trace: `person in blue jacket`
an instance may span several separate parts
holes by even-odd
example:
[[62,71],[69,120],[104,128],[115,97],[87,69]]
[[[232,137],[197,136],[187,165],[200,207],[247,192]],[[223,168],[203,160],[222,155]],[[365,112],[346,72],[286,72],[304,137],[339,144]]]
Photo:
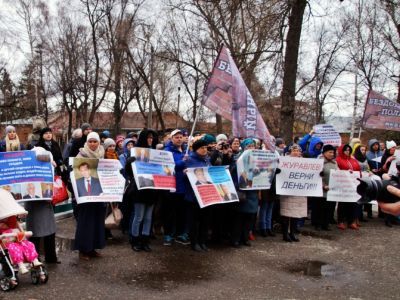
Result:
[[185,191],[185,175],[183,171],[183,168],[185,164],[186,154],[186,145],[184,144],[183,133],[180,129],[174,129],[170,135],[170,140],[166,145],[164,150],[172,153],[176,167],[175,169],[176,187],[176,191],[167,193],[167,197],[163,199],[161,208],[162,214],[164,234],[164,246],[170,246],[174,240],[179,243],[186,245],[189,244],[187,212],[188,208],[187,201],[184,201]]
[[303,157],[312,158],[317,158],[322,152],[323,143],[321,139],[319,137],[313,136],[314,132],[315,131],[311,130],[310,133],[305,135],[298,143],[298,144],[302,149]]
[[[191,221],[190,228],[190,236],[191,248],[195,251],[208,251],[208,247],[206,245],[208,235],[208,231],[211,215],[211,211],[209,207],[201,208],[200,207],[193,190],[189,182],[188,178],[185,179],[185,200],[190,203],[190,216],[189,220]],[[192,144],[192,151],[188,159],[185,161],[184,168],[205,167],[211,166],[207,152],[208,142],[201,138]],[[179,170],[179,167],[175,168]]]

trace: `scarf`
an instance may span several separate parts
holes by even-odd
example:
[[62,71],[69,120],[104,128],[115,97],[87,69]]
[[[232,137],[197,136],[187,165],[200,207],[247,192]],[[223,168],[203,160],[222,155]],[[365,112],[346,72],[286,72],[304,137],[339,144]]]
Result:
[[15,151],[19,151],[20,149],[20,142],[18,136],[13,140],[11,140],[7,137],[9,136],[7,134],[5,138],[6,148],[6,152]]
[[80,153],[79,151],[80,156],[90,158],[95,158],[100,159],[104,158],[104,154],[105,152],[103,146],[99,145],[99,147],[94,151],[89,148],[87,143],[85,143],[83,148],[80,148]]
[[111,150],[109,147],[105,153],[105,154],[104,158],[107,159],[119,159],[118,156],[117,152],[115,150]]

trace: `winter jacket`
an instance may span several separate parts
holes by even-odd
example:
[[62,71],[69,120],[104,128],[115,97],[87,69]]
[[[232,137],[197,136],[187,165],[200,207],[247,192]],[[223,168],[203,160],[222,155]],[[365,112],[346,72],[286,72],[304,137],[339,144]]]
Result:
[[[320,138],[315,136],[311,136],[310,134],[306,134],[298,143],[302,149],[303,155],[305,157],[312,158],[316,158],[321,154],[322,150],[323,143],[321,139]],[[321,144],[321,146],[320,150],[315,149],[315,148],[317,144]]]
[[[185,168],[206,167],[211,166],[208,156],[203,157],[198,155],[196,152],[192,152],[189,157],[185,162]],[[197,201],[196,197],[193,190],[187,177],[186,176],[185,183],[185,191],[186,189],[185,196],[185,200],[187,201],[196,203]]]
[[[324,159],[323,172],[322,183],[323,181],[323,186],[329,186],[330,172],[332,170],[336,170],[339,168],[335,159],[331,160],[327,160],[326,158],[322,158]],[[323,197],[326,198],[327,196],[327,192],[324,188],[323,190]]]
[[368,148],[369,150],[366,154],[368,162],[369,165],[371,170],[376,169],[381,169],[382,164],[378,162],[373,160],[382,156],[383,156],[383,152],[378,148],[379,150],[375,152],[373,151],[372,146],[377,143],[379,146],[379,141],[376,139],[370,139],[368,143]]
[[350,154],[352,150],[350,146],[348,145],[341,145],[338,150],[338,156],[336,159],[337,164],[339,169],[342,170],[348,170],[357,171],[361,171],[360,165],[359,164],[357,160],[350,156],[345,155],[343,152],[343,148],[346,146],[350,147]]
[[183,194],[185,193],[185,175],[183,172],[185,166],[185,162],[183,161],[183,157],[184,157],[186,153],[186,149],[185,145],[182,145],[182,151],[181,151],[170,141],[166,146],[164,150],[167,151],[172,152],[175,163],[175,167],[176,187],[176,193]]
[[126,172],[125,170],[127,158],[131,157],[130,156],[130,150],[127,149],[127,144],[133,140],[130,138],[128,138],[124,140],[123,144],[123,148],[124,152],[119,156],[119,160],[121,164],[123,169],[122,171],[122,175],[126,178],[127,178]]

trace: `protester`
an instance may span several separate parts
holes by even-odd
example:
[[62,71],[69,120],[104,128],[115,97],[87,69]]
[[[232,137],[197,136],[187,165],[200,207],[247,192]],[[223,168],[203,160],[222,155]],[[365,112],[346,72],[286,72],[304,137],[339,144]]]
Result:
[[[366,154],[367,152],[367,148],[365,145],[361,144],[355,144],[353,149],[353,155],[354,157],[357,161],[360,167],[361,172],[364,172],[364,174],[370,172],[370,168],[368,163]],[[372,204],[364,204],[362,205],[358,204],[358,217],[359,221],[364,222],[368,222],[366,221],[368,220],[364,219],[363,210],[363,206],[365,211],[367,211],[368,218],[372,218]]]
[[[149,189],[138,190],[136,186],[134,195],[132,199],[134,203],[133,215],[133,219],[130,232],[131,236],[131,245],[133,250],[138,252],[142,250],[148,252],[152,250],[149,245],[152,223],[152,217],[154,205],[160,191]],[[136,147],[154,149],[158,143],[158,138],[156,132],[150,129],[144,129],[140,132]]]
[[[186,191],[185,200],[190,203],[190,207],[189,211],[191,223],[190,226],[190,241],[192,250],[199,252],[200,251],[208,251],[207,243],[208,232],[211,215],[211,211],[210,207],[200,208],[193,190],[187,178],[186,177],[185,184]],[[211,165],[207,154],[209,142],[213,140],[212,138],[201,138],[192,143],[192,149],[193,151],[185,163],[185,168],[203,167],[207,167]],[[215,144],[215,137],[214,142]]]
[[[33,232],[32,236],[30,240],[35,246],[40,255],[40,246],[41,240],[43,240],[44,250],[44,254],[46,263],[60,263],[56,255],[55,238],[56,227],[53,207],[50,200],[36,200],[34,201],[29,201],[25,202],[25,208],[28,212],[26,220],[26,229]],[[28,197],[24,196],[25,199],[30,198],[37,198],[35,192],[35,185],[32,183],[28,183],[27,187],[28,191]],[[37,153],[48,155],[50,161],[51,153],[40,147],[35,147],[33,150]]]
[[[338,229],[345,230],[349,225],[349,229],[358,230],[358,226],[356,221],[357,217],[357,203],[339,202],[337,211],[338,223]],[[338,156],[336,159],[336,161],[340,170],[348,170],[351,172],[360,172],[360,166],[357,161],[351,156],[352,148],[347,144],[346,144],[339,147],[338,152]]]
[[123,146],[124,152],[120,155],[119,156],[119,160],[123,169],[122,173],[125,178],[126,178],[125,165],[126,167],[127,160],[131,155],[131,149],[134,147],[135,143],[132,138],[126,138],[123,142]]
[[314,224],[316,231],[321,229],[326,231],[330,230],[329,225],[330,221],[333,217],[336,205],[337,202],[327,201],[327,193],[329,189],[329,184],[330,174],[331,170],[339,169],[335,160],[335,147],[329,144],[323,146],[322,155],[323,160],[324,158],[324,164],[322,173],[323,193],[323,197],[317,197],[316,196],[312,213],[313,214],[312,218],[315,222]]
[[[79,251],[79,255],[80,259],[85,260],[96,257],[100,257],[102,255],[95,249],[102,249],[105,245],[105,233],[104,220],[106,212],[105,209],[106,207],[104,203],[92,202],[78,204],[77,211],[77,224],[76,228],[74,249]],[[90,132],[87,136],[87,140],[84,145],[79,151],[77,158],[89,158],[100,159],[104,158],[104,149],[100,144],[100,136],[95,132]]]
[[82,129],[80,128],[76,129],[72,133],[70,141],[64,146],[63,152],[62,154],[64,162],[65,165],[69,165],[68,161],[70,156],[71,149],[73,141],[76,140],[80,139],[82,136]]
[[164,245],[170,246],[174,240],[179,243],[186,245],[190,243],[188,233],[188,221],[187,219],[188,205],[186,201],[184,201],[185,193],[185,174],[182,172],[185,165],[186,153],[186,145],[183,144],[183,135],[181,130],[175,129],[170,134],[170,140],[166,146],[165,151],[172,152],[175,164],[176,191],[167,193],[167,197],[162,202],[163,230],[164,228]]
[[[231,241],[233,247],[238,247],[241,245],[247,246],[251,246],[251,243],[249,241],[250,232],[252,229],[255,221],[258,208],[258,195],[259,191],[255,190],[251,190],[241,191],[240,192],[238,188],[239,194],[239,202],[236,207],[237,212],[233,215],[233,226]],[[256,145],[254,139],[248,138],[241,142],[241,147],[243,151],[255,149]]]
[[[299,218],[303,218],[307,216],[307,197],[301,196],[288,196],[280,195],[280,211],[282,223],[282,228],[283,240],[287,242],[299,242],[299,240],[295,235],[297,223]],[[289,156],[294,157],[302,157],[302,149],[298,144],[293,144],[289,149]]]
[[124,138],[125,140],[124,136],[120,135],[119,134],[116,138],[115,143],[116,141],[116,150],[118,154],[118,156],[119,156],[124,153],[123,144]]
[[376,175],[380,176],[382,175],[381,162],[377,160],[381,157],[382,157],[383,153],[380,149],[379,142],[377,139],[372,139],[368,141],[369,152],[368,150],[367,155],[366,153],[368,163],[370,167],[370,170]]
[[25,150],[25,147],[20,143],[19,138],[16,132],[16,128],[12,125],[8,125],[5,130],[6,135],[4,139],[0,141],[0,152],[5,152],[18,151]]
[[305,135],[298,143],[302,150],[303,156],[304,157],[312,158],[316,158],[320,155],[322,150],[323,144],[322,140],[319,137],[313,136],[315,131],[311,130],[310,133]]
[[71,149],[69,155],[71,157],[76,157],[80,151],[81,148],[83,148],[87,140],[87,137],[90,132],[92,132],[92,128],[90,124],[88,123],[83,123],[81,126],[82,133],[82,137],[78,139],[74,139],[72,142]]
[[284,150],[286,146],[283,139],[281,138],[276,138],[275,141],[276,150],[277,150],[280,156],[284,155]]

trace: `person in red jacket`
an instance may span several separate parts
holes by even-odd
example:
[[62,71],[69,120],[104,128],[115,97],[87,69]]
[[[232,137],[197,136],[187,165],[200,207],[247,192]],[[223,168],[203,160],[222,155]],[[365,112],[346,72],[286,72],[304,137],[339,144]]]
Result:
[[[357,216],[357,203],[345,202],[339,202],[337,211],[338,223],[338,228],[342,230],[346,230],[347,224],[351,229],[358,230],[358,226],[356,222]],[[338,156],[336,159],[336,161],[340,170],[348,170],[351,172],[360,172],[360,166],[356,159],[351,156],[352,149],[348,143],[339,147],[338,152]]]

